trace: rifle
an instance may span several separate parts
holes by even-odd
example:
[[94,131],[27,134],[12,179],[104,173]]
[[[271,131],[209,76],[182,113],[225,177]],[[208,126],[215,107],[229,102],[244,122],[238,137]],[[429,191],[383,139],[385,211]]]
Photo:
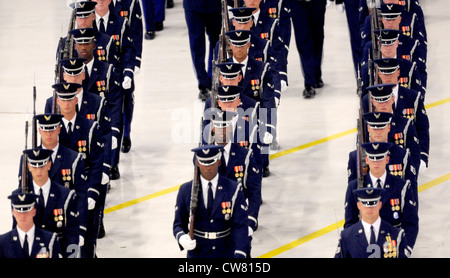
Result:
[[198,167],[195,161],[194,170],[194,178],[192,182],[191,194],[190,209],[190,218],[189,235],[191,239],[194,239],[194,227],[195,215],[198,204],[198,193],[200,185],[200,175]]
[[[62,36],[59,41],[58,48],[58,52],[56,58],[55,71],[55,75],[54,84],[60,83],[63,79],[62,75],[61,66],[59,62],[62,55],[62,51],[63,40]],[[54,114],[58,114],[60,113],[60,109],[58,104],[57,103],[57,93],[55,89],[53,90],[52,105],[52,113]]]
[[32,131],[32,148],[36,148],[37,146],[37,121],[35,117],[36,115],[36,87],[34,84],[33,89],[33,112]]
[[[190,216],[189,235],[191,239],[194,239],[194,228],[195,216],[196,210],[198,206],[198,195],[200,184],[200,173],[199,168],[197,165],[196,159],[195,157],[194,166],[194,177],[192,183],[191,193],[190,208]],[[203,117],[201,117],[200,122],[200,131],[199,146],[201,146],[202,142],[202,137]]]
[[72,9],[72,11],[67,34],[64,47],[63,54],[62,58],[65,59],[73,58],[74,56],[74,42],[73,35],[70,34],[70,31],[74,29],[76,22],[76,10],[77,4],[75,0],[73,11]]
[[[372,61],[370,53],[369,52],[368,63],[368,71],[369,83],[367,87],[366,88],[373,85],[374,72],[373,71],[373,61]],[[368,112],[373,112],[374,108],[372,102],[371,92],[369,90],[368,93]],[[360,77],[359,66],[358,69],[358,78],[360,79]],[[358,83],[359,82],[361,82],[359,79]],[[357,85],[360,86],[360,84]],[[362,96],[362,94],[360,95]],[[362,101],[362,97],[361,98]]]
[[372,52],[371,59],[369,58],[369,66],[373,75],[370,78],[374,77],[369,85],[370,86],[380,83],[379,82],[378,78],[373,69],[373,65],[372,61],[381,57],[381,52],[378,39],[379,38],[375,33],[375,31],[381,31],[381,18],[378,10],[380,7],[380,0],[367,0],[367,5],[371,15],[371,32]]
[[[62,82],[64,80],[63,76],[63,72],[61,69],[60,61],[63,59],[69,59],[74,57],[74,42],[73,35],[70,34],[70,31],[74,29],[76,21],[76,9],[77,1],[69,6],[73,8],[72,12],[67,33],[65,41],[63,37],[60,37],[58,45],[58,50],[56,58],[55,73],[55,84]],[[53,91],[52,113],[59,115],[60,111],[56,101],[57,97],[56,90]]]
[[[372,86],[380,82],[377,74],[372,61],[381,57],[381,52],[379,44],[379,36],[376,35],[375,31],[381,31],[381,18],[379,14],[378,10],[380,6],[380,0],[366,0],[367,4],[371,17],[371,35],[372,49],[372,53],[369,53],[368,62],[368,68],[369,82],[368,86]],[[371,94],[369,91],[369,104],[368,102],[369,112],[371,112],[374,110],[371,99]]]
[[[226,62],[230,54],[231,56],[231,50],[229,46],[229,42],[226,36],[226,32],[230,30],[227,4],[227,0],[222,0],[222,26],[218,44],[217,55],[214,51],[214,56],[212,62],[212,83],[211,94],[210,98],[211,102],[210,108],[215,108],[218,106],[217,101],[217,94],[220,83],[219,74],[220,76],[219,69],[217,64]],[[212,144],[212,126],[208,135],[208,144]]]
[[357,122],[357,140],[356,144],[357,160],[357,187],[360,188],[364,187],[364,177],[368,170],[368,166],[365,161],[365,153],[362,149],[362,144],[368,141],[367,139],[367,135],[365,127],[365,123],[363,114],[362,91],[360,71],[358,66],[358,72],[357,81],[358,87],[357,92],[360,99],[359,116]]
[[[29,172],[27,162],[27,154],[25,153],[22,154],[21,171],[21,192],[23,193],[27,193],[29,192],[28,188],[29,176]],[[25,150],[27,149],[28,131],[28,120],[26,120],[25,125]]]
[[[218,62],[225,62],[229,56],[233,55],[231,49],[229,45],[229,41],[225,34],[226,34],[226,32],[230,31],[230,22],[228,10],[227,1],[226,0],[222,0],[222,8],[221,12],[222,16],[222,24],[221,33],[219,39],[219,53]],[[220,44],[222,49],[220,51]],[[236,1],[234,5],[237,5]]]
[[[218,106],[217,101],[217,94],[220,80],[219,79],[219,69],[217,66],[216,60],[214,58],[212,61],[212,66],[213,70],[212,75],[212,85],[210,97],[210,103],[211,101],[210,108],[212,109],[216,108]],[[210,120],[210,127],[208,131],[208,135],[207,142],[209,144],[211,144],[213,140],[212,120],[213,120],[211,115]]]

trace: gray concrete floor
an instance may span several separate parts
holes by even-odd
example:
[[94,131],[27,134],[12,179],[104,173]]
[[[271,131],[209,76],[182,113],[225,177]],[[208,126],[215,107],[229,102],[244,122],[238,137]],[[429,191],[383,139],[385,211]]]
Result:
[[[358,107],[345,14],[338,13],[334,8],[326,12],[323,76],[325,85],[313,99],[302,99],[303,80],[294,41],[291,42],[288,70],[290,85],[283,94],[279,111],[279,135],[280,149],[271,156],[271,176],[263,180],[263,203],[260,214],[260,228],[254,233],[252,257],[299,258],[329,258],[334,256],[344,216],[343,204],[347,178],[346,169],[348,154],[355,146],[355,130]],[[105,216],[106,237],[99,240],[97,255],[104,258],[182,258],[187,255],[180,250],[172,234],[172,225],[177,187],[192,178],[192,154],[189,150],[195,146],[197,122],[202,111],[202,104],[197,98],[196,82],[191,64],[187,33],[181,1],[175,0],[175,8],[166,11],[165,29],[152,41],[145,41],[141,72],[136,76],[135,113],[132,129],[132,150],[127,154],[123,154],[120,165],[121,179],[112,182],[112,188],[107,197]],[[33,112],[32,87],[37,86],[37,111],[43,111],[45,99],[51,95],[54,78],[55,50],[59,37],[66,34],[70,12],[64,1],[1,1],[0,18],[0,90],[3,98],[0,104],[0,125],[3,131],[0,140],[0,179],[3,185],[0,189],[0,233],[9,231],[11,223],[8,195],[16,186],[20,154],[24,146],[24,122]],[[447,140],[450,136],[450,88],[448,76],[450,20],[445,10],[446,0],[421,0],[428,33],[428,91],[426,103],[431,126],[430,167],[420,175],[420,229],[413,257],[420,258],[450,257],[449,207],[448,203],[450,179],[450,148]]]

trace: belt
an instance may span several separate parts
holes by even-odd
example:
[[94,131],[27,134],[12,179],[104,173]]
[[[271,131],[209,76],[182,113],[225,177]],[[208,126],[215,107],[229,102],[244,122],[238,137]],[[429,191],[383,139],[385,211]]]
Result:
[[194,231],[194,235],[202,238],[209,239],[217,239],[225,237],[229,235],[230,233],[230,228],[227,229],[227,230],[219,232],[206,232],[195,230]]

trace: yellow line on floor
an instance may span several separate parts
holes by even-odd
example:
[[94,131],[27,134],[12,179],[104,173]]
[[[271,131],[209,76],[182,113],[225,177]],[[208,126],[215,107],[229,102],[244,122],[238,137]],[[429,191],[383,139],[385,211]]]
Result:
[[350,134],[356,132],[357,128],[353,128],[346,131],[335,134],[315,141],[298,146],[293,148],[278,152],[269,156],[271,160],[280,157],[299,151],[305,149],[324,143],[331,141]]
[[450,180],[450,173],[448,173],[436,179],[421,185],[421,186],[418,187],[418,191],[419,193],[426,190],[431,188],[437,185],[447,181]]
[[132,200],[106,209],[104,210],[104,214],[108,214],[108,213],[116,211],[133,205],[152,199],[168,194],[179,190],[180,185],[178,185],[167,189],[151,194]]
[[[295,240],[278,248],[271,251],[258,257],[259,258],[272,258],[283,253],[301,245],[326,234],[339,228],[343,227],[345,220],[342,220],[337,222],[319,230],[303,237]],[[448,173],[436,179],[419,186],[418,191],[419,193],[431,188],[444,182],[450,180],[450,173]]]
[[425,105],[425,108],[428,109],[450,102],[450,98],[448,98],[438,101],[436,101],[436,102]]
[[259,258],[272,258],[280,254],[290,250],[296,247],[328,233],[343,226],[345,220],[341,220],[324,228],[298,239],[280,247],[267,253],[263,255],[258,257]]
[[[270,155],[270,160],[277,158],[305,149],[324,143],[331,141],[356,132],[356,128],[354,128],[320,139],[316,140],[312,142],[308,143]],[[163,195],[177,191],[180,185],[178,185],[152,194],[150,194],[118,205],[104,209],[104,214],[110,213],[142,202],[159,197]],[[450,97],[442,100],[426,105],[426,109],[432,108],[446,103],[450,102]]]
[[[287,155],[298,151],[312,147],[320,144],[328,142],[342,137],[356,132],[357,130],[358,129],[354,128],[320,139],[289,149],[275,153],[270,156],[270,159],[273,159]],[[431,108],[450,102],[450,98],[448,98],[429,104],[424,107],[427,109]]]

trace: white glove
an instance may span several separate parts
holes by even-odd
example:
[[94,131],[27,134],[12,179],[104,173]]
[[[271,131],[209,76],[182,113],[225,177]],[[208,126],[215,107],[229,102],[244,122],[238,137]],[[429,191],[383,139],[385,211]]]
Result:
[[279,107],[280,101],[280,99],[276,97],[274,97],[275,99],[275,107]]
[[140,73],[140,67],[136,66],[135,65],[134,72],[135,75]]
[[96,201],[93,199],[89,197],[88,200],[88,210],[91,210],[95,208]]
[[280,84],[281,82],[281,92],[283,92],[287,90],[287,82],[285,80],[281,80]]
[[125,89],[129,89],[131,88],[132,80],[129,76],[125,76],[123,81],[122,86]]
[[69,8],[73,9],[75,6],[75,0],[66,0],[66,3]]
[[425,172],[427,168],[426,164],[422,159],[420,162],[419,170],[419,174],[423,173]]
[[254,231],[253,230],[251,227],[248,227],[248,235],[251,236],[252,236]]
[[273,140],[273,135],[268,132],[265,132],[263,140],[264,144],[271,144]]
[[183,234],[185,235],[180,236],[179,241],[180,245],[185,249],[187,250],[191,250],[195,249],[196,245],[196,240],[194,239],[192,240],[188,234]]
[[79,246],[84,246],[84,237],[80,235],[79,238]]
[[114,136],[112,136],[112,144],[111,149],[113,150],[117,148],[118,146],[118,139]]
[[336,8],[335,6],[337,12],[341,13],[344,12],[344,5],[343,3],[341,4],[336,4]]
[[102,173],[102,177],[101,184],[103,185],[107,184],[110,180],[109,176],[105,173]]
[[334,1],[328,0],[327,1],[326,8],[329,8],[333,5]]

